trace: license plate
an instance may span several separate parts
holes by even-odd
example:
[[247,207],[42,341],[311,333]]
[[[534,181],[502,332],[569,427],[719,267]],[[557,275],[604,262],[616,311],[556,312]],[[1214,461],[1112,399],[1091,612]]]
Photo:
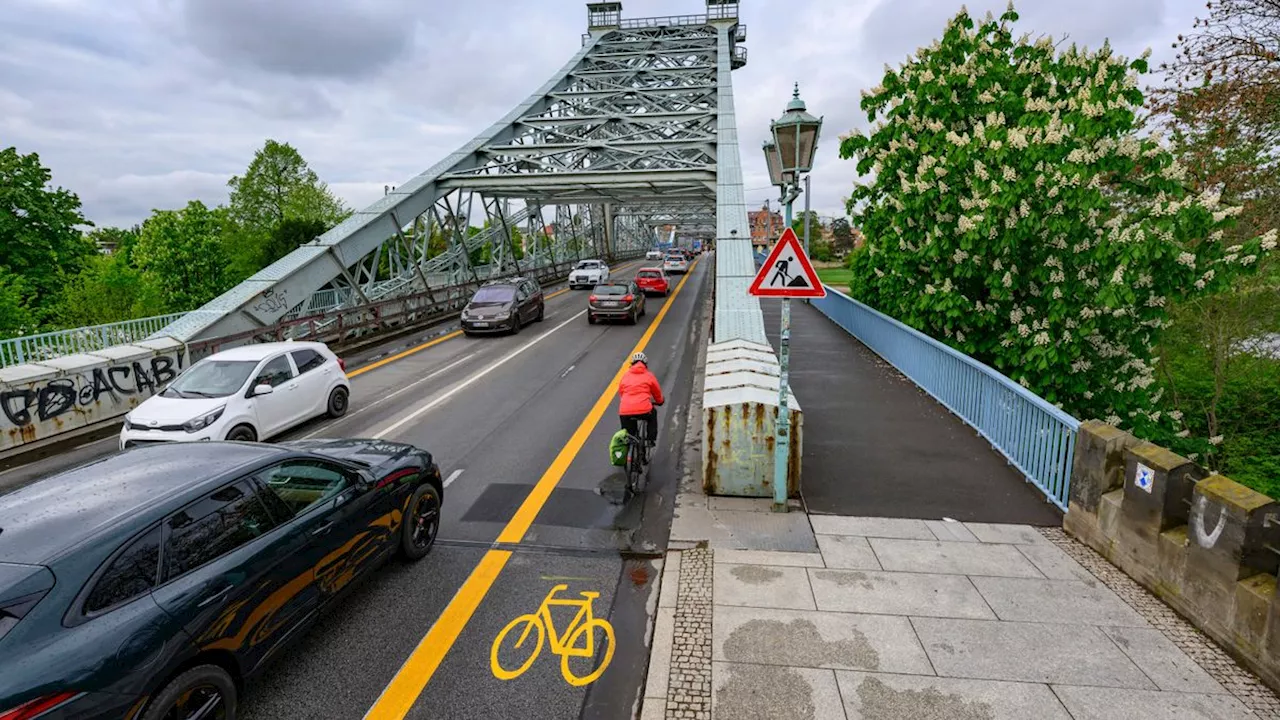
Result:
[[486,322],[474,322],[472,323],[474,327],[488,327],[490,323]]
[[606,301],[600,303],[602,307],[616,307],[621,303],[615,302]]

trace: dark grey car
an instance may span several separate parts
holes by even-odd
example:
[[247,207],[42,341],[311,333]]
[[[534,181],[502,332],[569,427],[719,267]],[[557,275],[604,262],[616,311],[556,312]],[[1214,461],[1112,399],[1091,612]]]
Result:
[[588,310],[588,323],[595,324],[601,320],[626,320],[630,324],[636,324],[639,318],[644,316],[646,296],[633,281],[619,281],[596,286],[589,297]]

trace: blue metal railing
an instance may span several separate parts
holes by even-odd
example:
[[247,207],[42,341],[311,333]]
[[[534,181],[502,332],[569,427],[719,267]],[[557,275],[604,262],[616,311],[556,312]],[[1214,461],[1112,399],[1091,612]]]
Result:
[[187,313],[169,314],[100,325],[63,330],[0,340],[0,368],[38,362],[72,354],[97,351],[113,346],[140,341],[159,331]]
[[1079,421],[992,368],[828,286],[826,298],[811,300],[816,308],[895,367],[961,419],[972,426],[998,450],[1060,509],[1067,510],[1070,475]]

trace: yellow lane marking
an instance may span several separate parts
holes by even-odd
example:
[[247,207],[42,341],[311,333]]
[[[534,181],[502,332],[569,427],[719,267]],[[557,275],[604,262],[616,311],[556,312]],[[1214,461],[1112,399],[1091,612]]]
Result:
[[[556,486],[586,442],[597,424],[613,401],[618,383],[629,367],[629,363],[624,361],[608,386],[598,399],[584,420],[524,501],[497,539],[497,543],[519,543]],[[644,350],[692,273],[693,265],[690,270],[679,282],[669,301],[665,303],[634,348],[627,355],[628,360],[633,354]]]
[[[463,334],[461,330],[457,330],[440,337],[413,347],[399,353],[353,370],[347,373],[348,378],[352,378],[412,355],[429,348],[460,336]],[[569,292],[569,288],[564,288],[546,295],[545,299],[549,300]],[[619,266],[616,270],[620,271],[639,263],[638,261]]]
[[[483,599],[491,589],[512,551],[490,549],[486,554],[365,716],[365,720],[402,720],[412,707]],[[500,535],[497,542],[519,543],[539,511],[611,403],[619,380],[628,366],[625,361],[595,405]],[[685,285],[698,261],[696,259],[630,354],[642,351]]]
[[400,720],[404,718],[458,636],[469,620],[511,556],[511,550],[489,550],[421,641],[374,705],[365,716],[366,720]]

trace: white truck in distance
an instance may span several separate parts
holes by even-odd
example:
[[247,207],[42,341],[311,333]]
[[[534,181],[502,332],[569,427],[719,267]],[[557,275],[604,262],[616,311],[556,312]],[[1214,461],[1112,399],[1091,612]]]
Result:
[[602,260],[582,260],[574,267],[569,276],[569,288],[576,289],[581,287],[592,288],[607,281],[610,276],[609,268]]

